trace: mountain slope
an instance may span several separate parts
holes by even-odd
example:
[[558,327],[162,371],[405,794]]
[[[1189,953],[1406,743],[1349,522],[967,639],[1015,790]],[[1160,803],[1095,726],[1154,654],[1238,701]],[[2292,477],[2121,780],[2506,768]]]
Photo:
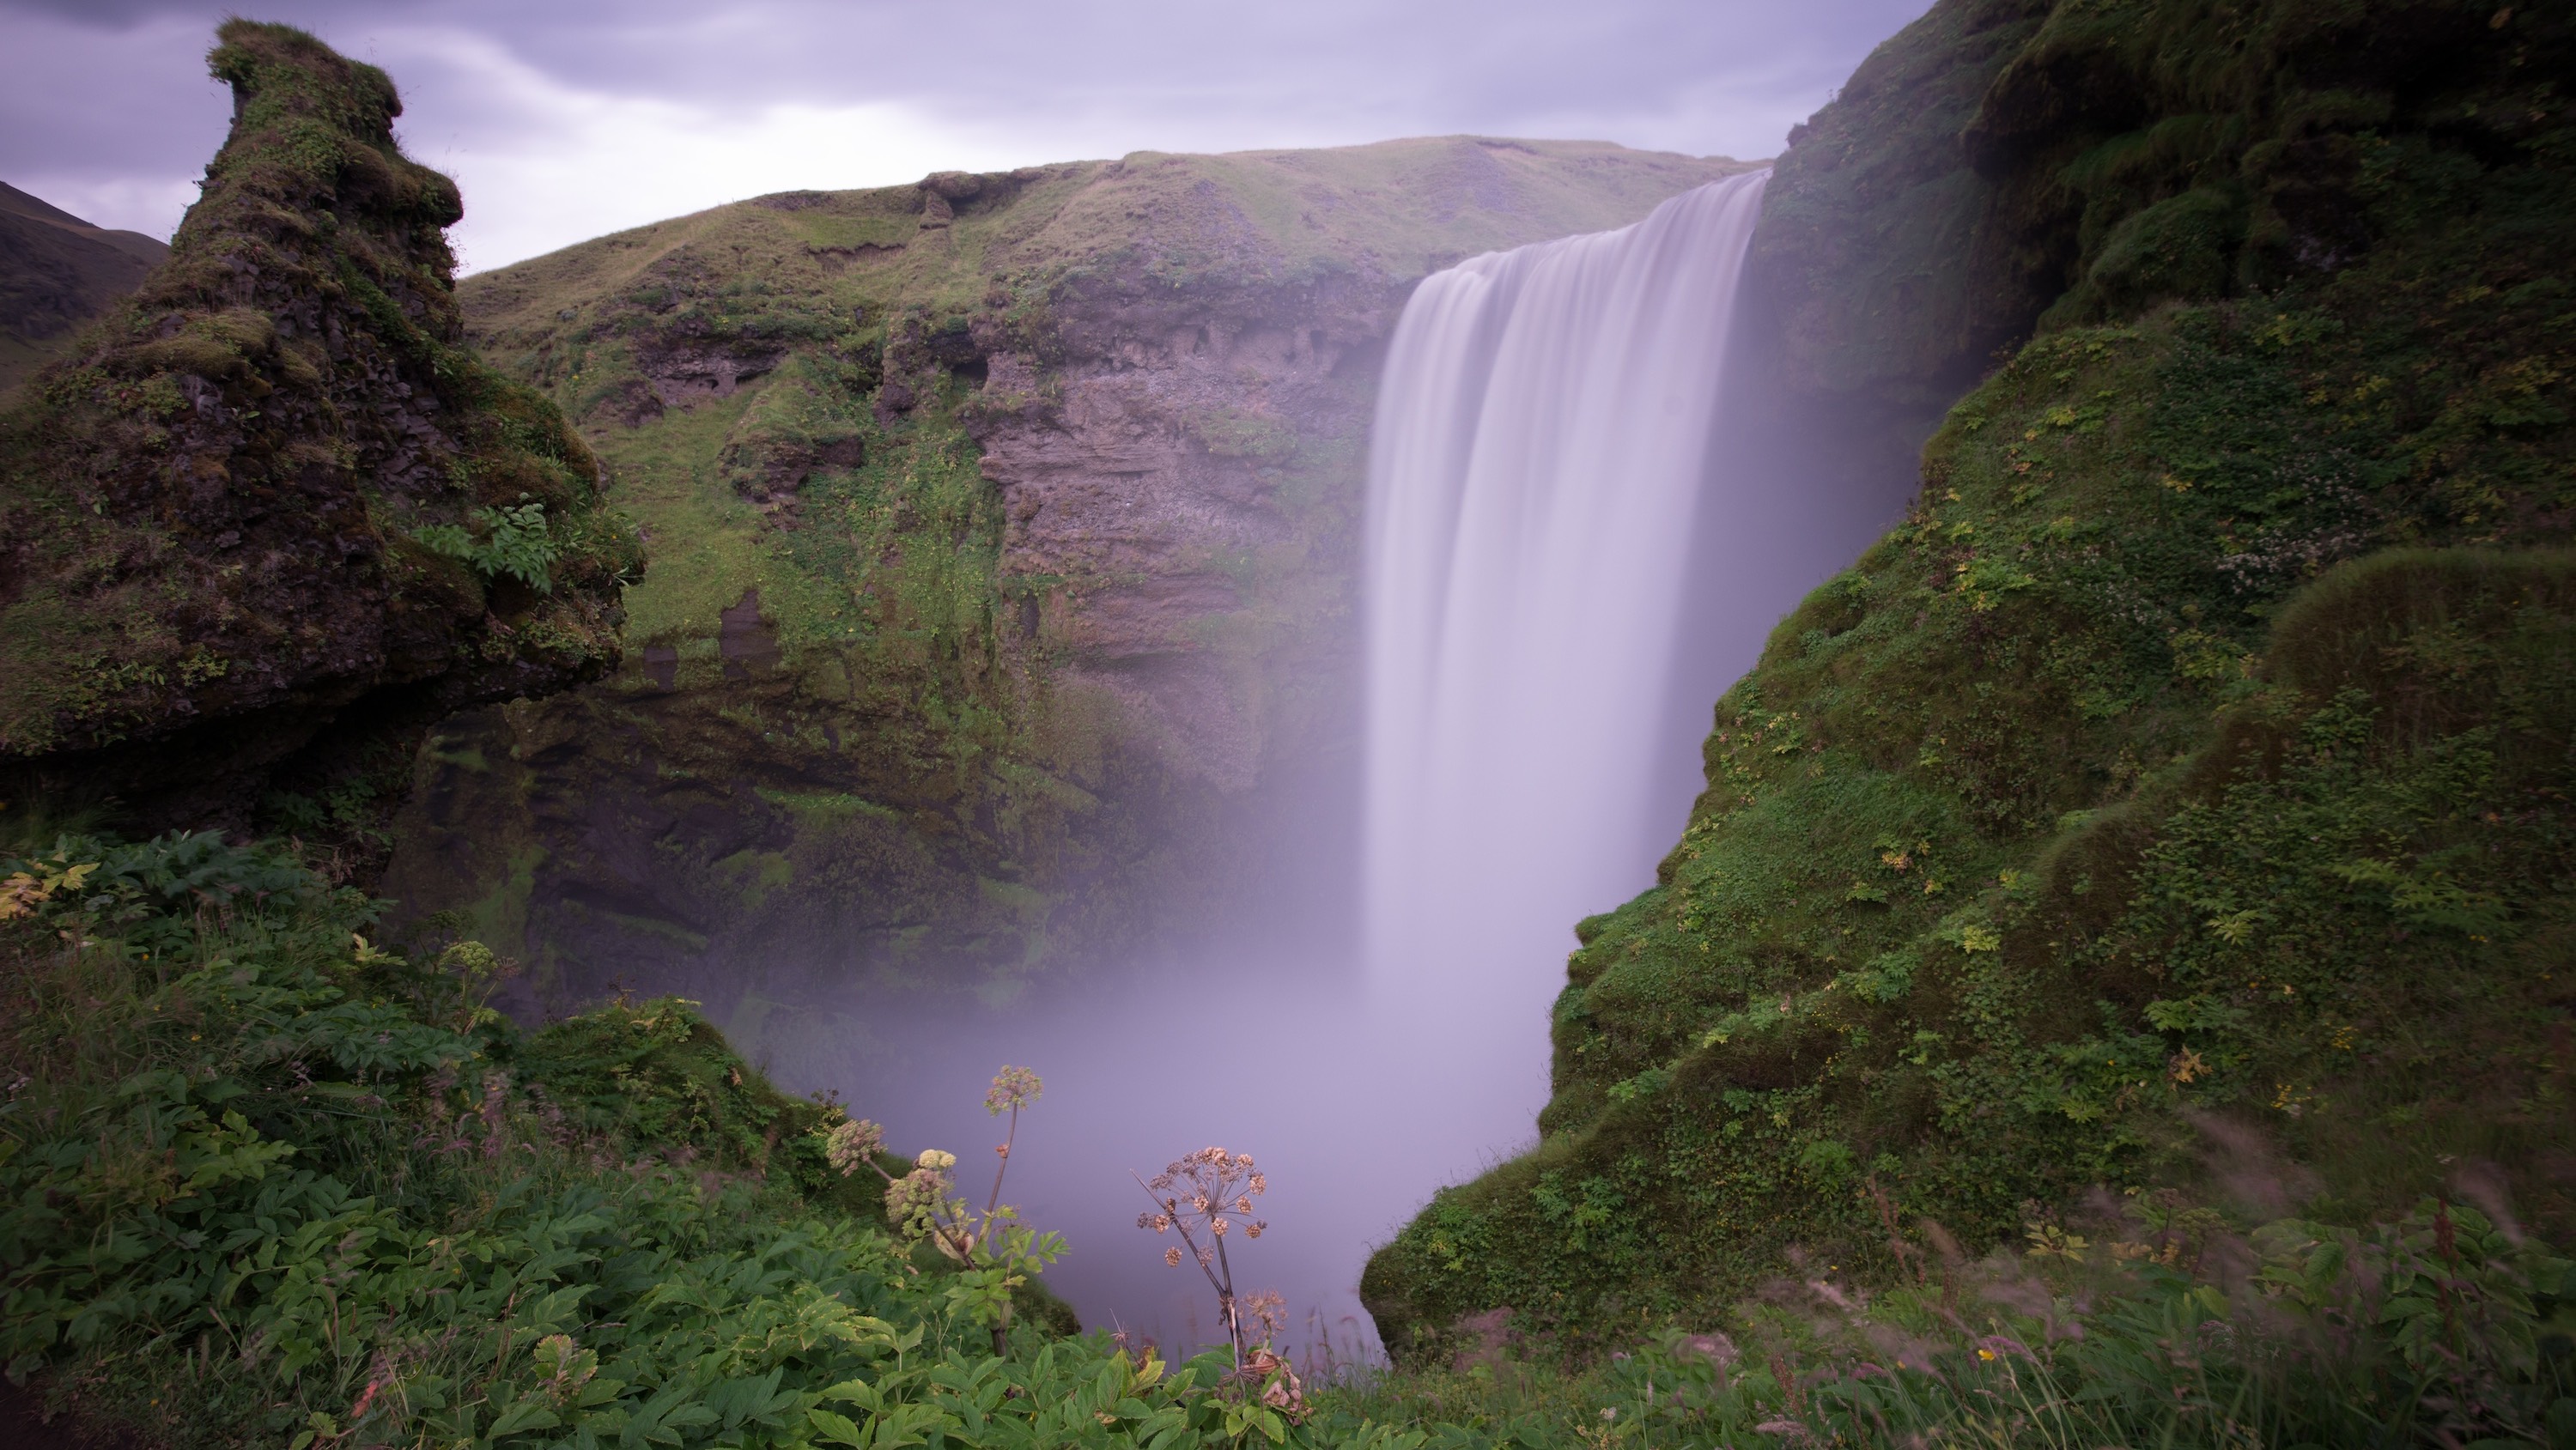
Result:
[[105,310],[115,299],[133,290],[147,272],[169,254],[167,245],[137,232],[98,228],[19,189],[0,183],[0,396],[5,396],[29,373],[62,350],[74,328]]

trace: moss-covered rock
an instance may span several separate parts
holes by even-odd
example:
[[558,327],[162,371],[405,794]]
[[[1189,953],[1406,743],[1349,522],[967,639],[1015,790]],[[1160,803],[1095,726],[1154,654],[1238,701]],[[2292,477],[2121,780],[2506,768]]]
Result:
[[[2442,6],[2169,5],[2146,0],[2019,17],[1959,142],[1986,192],[1987,256],[2060,259],[2039,335],[1955,408],[1923,456],[1923,490],[1909,519],[1779,626],[1757,669],[1718,704],[1706,788],[1654,891],[1582,927],[1555,1019],[1554,1091],[1536,1150],[1441,1196],[1371,1262],[1363,1294],[1399,1357],[1432,1356],[1460,1318],[1502,1306],[1575,1340],[1645,1316],[1705,1317],[1805,1254],[1865,1279],[1897,1273],[1932,1219],[1973,1252],[2056,1224],[2093,1185],[2224,1197],[2250,1174],[2336,1220],[2395,1210],[2479,1163],[2538,1233],[2576,1236],[2564,1038],[2575,1002],[2576,792],[2576,563],[2564,549],[2576,496],[2567,341],[2576,313],[2556,238],[2576,217],[2563,76],[2576,52],[2565,13]],[[1825,341],[1955,337],[1949,301],[1919,309],[1864,261],[1814,272]],[[1954,44],[1970,9],[1944,6],[1889,49]],[[1925,275],[1975,278],[1980,233],[1964,228]],[[1774,214],[1799,222],[1815,172],[1783,162]],[[1933,154],[1938,136],[1875,136],[1847,115],[1838,123],[1882,152]],[[1955,125],[1956,108],[1885,111],[1871,126]]]
[[629,668],[578,696],[451,721],[432,748],[387,888],[412,911],[457,910],[532,964],[534,986],[574,1003],[622,981],[701,997],[743,1043],[793,1064],[816,1016],[763,1011],[822,982],[969,988],[999,998],[1052,966],[1145,949],[1234,897],[1280,899],[1316,817],[1349,807],[1333,781],[1354,749],[1352,563],[1379,349],[1413,281],[1466,253],[1631,222],[1673,193],[1743,165],[1593,145],[1448,138],[1326,151],[1129,157],[857,192],[785,193],[621,234],[467,280],[460,293],[485,353],[574,412],[655,546],[655,576],[629,594]]
[[600,505],[601,467],[549,400],[477,361],[463,343],[444,228],[461,214],[455,185],[402,156],[389,129],[401,106],[387,77],[290,28],[228,21],[210,62],[234,89],[236,120],[164,262],[0,422],[0,762],[39,794],[111,796],[138,826],[267,823],[352,844],[364,864],[371,833],[426,727],[453,710],[594,678],[619,658],[617,591],[641,563],[634,536]]

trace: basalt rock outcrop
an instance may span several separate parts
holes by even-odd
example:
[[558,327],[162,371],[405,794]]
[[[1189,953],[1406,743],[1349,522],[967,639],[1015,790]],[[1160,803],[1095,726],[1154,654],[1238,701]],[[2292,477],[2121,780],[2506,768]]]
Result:
[[724,1013],[810,977],[972,986],[991,995],[1113,944],[1139,951],[1231,891],[1291,899],[1290,874],[1334,870],[1261,847],[1345,810],[1351,735],[1351,562],[1379,349],[1415,279],[1472,252],[1633,221],[1672,194],[1741,164],[1578,145],[1451,138],[1330,151],[1195,157],[1148,154],[862,192],[781,194],[611,237],[469,280],[461,294],[485,355],[561,400],[605,458],[657,551],[656,577],[630,594],[631,667],[576,697],[453,721],[430,754],[389,887],[419,910],[456,909],[522,950],[540,987],[577,999],[612,981],[676,985]]
[[551,403],[466,352],[444,228],[461,214],[455,185],[402,156],[389,131],[400,105],[388,78],[289,28],[229,21],[210,63],[235,92],[235,124],[165,260],[43,374],[0,424],[0,765],[39,797],[110,801],[129,829],[257,825],[349,842],[363,867],[369,835],[404,782],[420,734],[439,717],[483,702],[544,693],[599,674],[619,658],[617,590],[641,562],[633,539],[600,506],[601,467]]

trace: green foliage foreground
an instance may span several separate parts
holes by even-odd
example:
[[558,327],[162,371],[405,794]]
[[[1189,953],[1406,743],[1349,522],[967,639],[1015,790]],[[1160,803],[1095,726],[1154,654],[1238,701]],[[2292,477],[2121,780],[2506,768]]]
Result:
[[[1872,1301],[1830,1265],[1728,1315],[1734,1335],[1631,1332],[1631,1348],[1584,1367],[1521,1363],[1500,1316],[1452,1367],[1350,1376],[1302,1406],[1285,1374],[1240,1378],[1219,1353],[1177,1367],[1072,1326],[1006,1283],[1014,1265],[916,1258],[826,1154],[837,1109],[777,1093],[682,1002],[619,1003],[525,1036],[480,1004],[496,963],[474,942],[420,960],[367,941],[374,905],[284,856],[193,834],[126,846],[68,837],[37,857],[0,862],[0,949],[7,957],[0,1122],[0,1252],[9,1374],[84,1425],[162,1445],[721,1446],[1326,1445],[1911,1444],[1934,1432],[1983,1444],[2227,1444],[2570,1443],[2570,1266],[2505,1224],[2442,1202],[2374,1230],[2281,1220],[2241,1238],[2160,1198],[2131,1202],[2118,1243],[2049,1230],[1983,1265],[1901,1252],[1909,1284]],[[1011,1298],[1023,1299],[1002,1355],[991,1338]]]
[[[66,839],[41,859],[0,863],[0,948],[10,960],[0,1047],[10,1088],[0,1115],[0,1246],[9,1373],[89,1423],[172,1445],[1160,1445],[1288,1436],[1291,1428],[1213,1357],[1172,1368],[1098,1338],[1046,1340],[1022,1313],[1008,1357],[993,1356],[989,1331],[1012,1297],[1008,1264],[923,1265],[836,1187],[815,1132],[832,1112],[771,1091],[678,1002],[620,1006],[524,1038],[480,1003],[491,955],[469,942],[422,962],[367,942],[374,905],[281,856],[192,834],[129,847]],[[1353,1421],[1331,1431],[1334,1441],[1386,1439]]]

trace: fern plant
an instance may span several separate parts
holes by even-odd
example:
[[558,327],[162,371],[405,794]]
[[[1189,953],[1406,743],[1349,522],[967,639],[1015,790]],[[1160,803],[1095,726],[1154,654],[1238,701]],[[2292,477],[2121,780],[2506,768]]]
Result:
[[550,566],[562,552],[552,536],[542,502],[530,500],[514,505],[476,509],[469,518],[482,535],[481,539],[458,523],[429,525],[414,531],[414,536],[433,551],[461,561],[491,581],[509,576],[544,594],[553,592]]

